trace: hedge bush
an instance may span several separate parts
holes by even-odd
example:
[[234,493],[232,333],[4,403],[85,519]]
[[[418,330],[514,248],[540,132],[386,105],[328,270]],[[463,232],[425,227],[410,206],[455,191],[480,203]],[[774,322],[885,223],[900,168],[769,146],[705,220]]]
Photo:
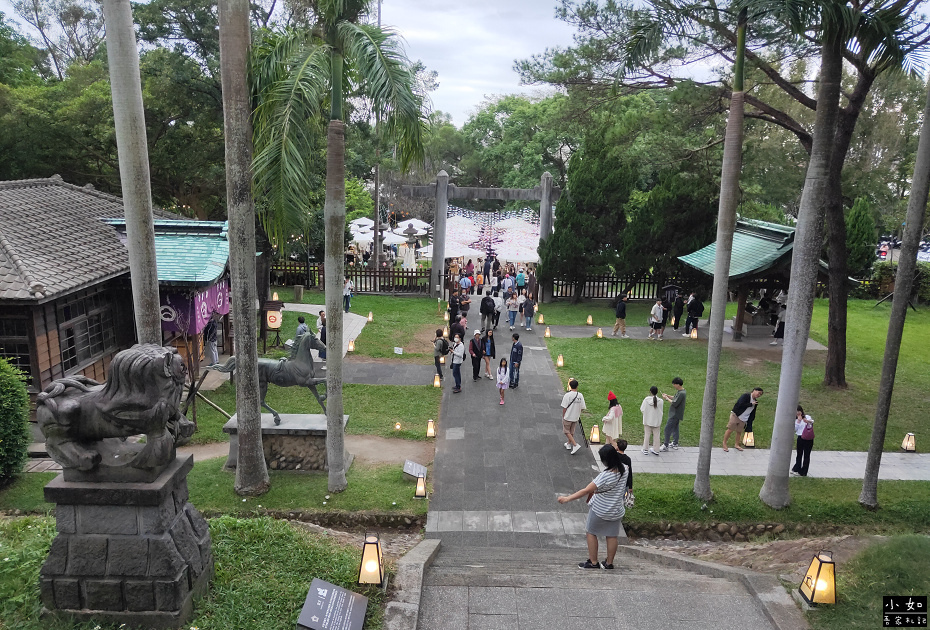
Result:
[[[930,301],[930,263],[921,261],[917,261],[916,280],[914,290],[920,302],[926,303]],[[890,282],[894,281],[897,270],[897,264],[890,261],[882,261],[874,263],[873,270],[872,280],[877,283]]]
[[23,374],[4,359],[0,358],[0,488],[20,472],[27,455],[27,449],[29,441],[28,423],[29,413],[29,399]]

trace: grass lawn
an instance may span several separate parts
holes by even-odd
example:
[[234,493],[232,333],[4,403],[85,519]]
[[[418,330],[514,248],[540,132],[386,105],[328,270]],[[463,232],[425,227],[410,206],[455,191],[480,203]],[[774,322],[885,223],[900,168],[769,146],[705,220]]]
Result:
[[[371,311],[374,316],[373,322],[367,323],[356,344],[355,356],[428,364],[432,363],[432,345],[436,328],[442,328],[445,323],[441,311],[437,316],[437,304],[435,299],[426,297],[396,297],[377,295],[357,294],[352,299],[351,312],[366,316]],[[281,333],[282,339],[293,338],[300,313],[285,310]],[[324,296],[320,291],[305,291],[303,304],[323,304]],[[281,300],[287,302],[293,302],[293,290],[289,287],[273,287]],[[308,324],[315,330],[316,315],[305,315]],[[403,347],[404,355],[398,355],[393,352],[395,347]]]
[[[596,302],[583,302],[573,306],[568,300],[556,302],[540,304],[538,311],[544,314],[544,325],[563,326],[581,326],[586,325],[587,316],[591,314],[594,328],[612,328],[616,320],[614,306],[606,300],[600,300]],[[654,301],[630,301],[627,305],[627,326],[645,326]]]
[[[613,389],[624,409],[624,435],[632,445],[642,444],[643,432],[639,406],[653,384],[663,392],[672,394],[671,378],[682,376],[688,396],[685,418],[681,426],[681,443],[696,446],[700,429],[700,411],[706,374],[706,343],[660,343],[632,340],[598,339],[586,339],[547,339],[553,359],[563,353],[566,366],[557,370],[565,383],[569,377],[578,378],[591,413],[588,422],[605,414],[607,392]],[[809,352],[803,373],[801,403],[817,422],[814,458],[817,450],[867,450],[870,439],[890,309],[887,303],[873,308],[873,301],[853,300],[849,306],[847,390],[827,389],[822,383],[826,352]],[[908,313],[884,450],[897,451],[906,431],[926,435],[930,429],[930,417],[913,411],[930,406],[930,370],[926,369],[925,349],[930,345],[930,308]],[[739,395],[757,385],[765,389],[754,426],[757,447],[769,447],[780,371],[774,354],[760,357],[746,351],[723,350],[718,391],[715,439],[721,441],[729,411]],[[826,344],[827,301],[816,301],[811,337]],[[583,307],[574,307],[580,316],[587,312]]]
[[874,628],[882,626],[883,595],[910,595],[925,596],[930,592],[930,537],[916,535],[895,537],[867,548],[838,571],[836,581],[837,603],[833,606],[822,606],[806,615],[813,630],[847,630],[853,628]]
[[[203,630],[223,630],[244,629],[282,630],[294,628],[312,579],[317,577],[367,596],[369,601],[364,628],[382,628],[384,594],[375,587],[362,588],[356,584],[359,556],[358,548],[343,546],[329,538],[297,530],[286,523],[267,518],[241,519],[222,517],[209,520],[216,572],[208,595],[196,604],[193,618],[188,625]],[[117,624],[73,623],[40,617],[38,582],[39,571],[55,533],[54,519],[46,517],[27,517],[0,522],[0,627],[21,630],[108,630],[117,628]]]
[[[413,499],[415,482],[403,475],[401,466],[368,467],[353,463],[348,473],[349,488],[342,493],[334,494],[327,501],[327,475],[323,473],[300,473],[271,471],[271,491],[260,497],[244,499],[233,492],[234,473],[222,470],[224,457],[195,463],[188,477],[190,500],[197,508],[208,513],[219,512],[232,515],[253,515],[264,510],[319,512],[330,511],[358,512],[365,511],[419,515],[427,512],[427,501]],[[44,501],[42,489],[57,473],[31,473],[21,475],[10,487],[0,493],[0,510],[19,510],[29,513],[46,513],[55,506]]]
[[792,504],[785,509],[777,510],[767,507],[758,497],[765,478],[759,477],[712,477],[715,498],[703,512],[700,508],[703,502],[692,495],[694,475],[664,475],[637,473],[633,476],[637,503],[624,517],[625,522],[649,523],[661,521],[676,522],[777,522],[787,525],[804,524],[847,525],[892,532],[930,531],[930,493],[926,492],[927,482],[907,481],[880,481],[881,510],[874,511],[865,510],[857,503],[862,481],[853,479],[825,479],[792,477],[789,481]]
[[[427,419],[438,419],[442,390],[428,385],[419,386],[365,385],[351,384],[343,386],[345,414],[350,416],[347,433],[357,435],[372,435],[424,441]],[[266,402],[280,413],[322,413],[321,407],[307,388],[281,388],[271,385],[269,389]],[[228,441],[228,436],[222,432],[222,427],[228,419],[199,400],[198,409],[198,430],[193,437],[193,443],[199,444]],[[205,396],[229,413],[235,412],[235,390],[227,383],[213,392],[204,392]],[[403,428],[396,432],[394,425],[399,421]]]

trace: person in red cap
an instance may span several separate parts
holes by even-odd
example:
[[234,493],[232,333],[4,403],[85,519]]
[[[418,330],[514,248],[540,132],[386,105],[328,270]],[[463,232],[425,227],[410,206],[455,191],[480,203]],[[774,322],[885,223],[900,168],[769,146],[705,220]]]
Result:
[[616,447],[616,441],[622,433],[622,420],[623,412],[615,394],[610,390],[607,397],[609,406],[607,414],[602,419],[602,424],[603,432],[608,443]]

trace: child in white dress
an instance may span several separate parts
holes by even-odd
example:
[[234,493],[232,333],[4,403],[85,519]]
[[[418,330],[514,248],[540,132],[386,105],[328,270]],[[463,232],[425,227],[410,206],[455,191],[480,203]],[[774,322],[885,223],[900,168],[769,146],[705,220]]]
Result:
[[505,393],[509,386],[509,376],[508,363],[506,358],[501,358],[496,380],[500,396],[500,405],[504,405]]

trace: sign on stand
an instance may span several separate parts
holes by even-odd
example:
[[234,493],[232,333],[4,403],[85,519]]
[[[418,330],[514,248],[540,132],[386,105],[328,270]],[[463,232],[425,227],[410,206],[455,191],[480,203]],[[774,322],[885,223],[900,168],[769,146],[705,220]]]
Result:
[[427,473],[427,469],[426,466],[406,459],[403,468],[403,472],[415,479],[420,476],[426,477]]
[[369,598],[316,578],[312,582],[308,595],[297,622],[297,630],[362,630]]

